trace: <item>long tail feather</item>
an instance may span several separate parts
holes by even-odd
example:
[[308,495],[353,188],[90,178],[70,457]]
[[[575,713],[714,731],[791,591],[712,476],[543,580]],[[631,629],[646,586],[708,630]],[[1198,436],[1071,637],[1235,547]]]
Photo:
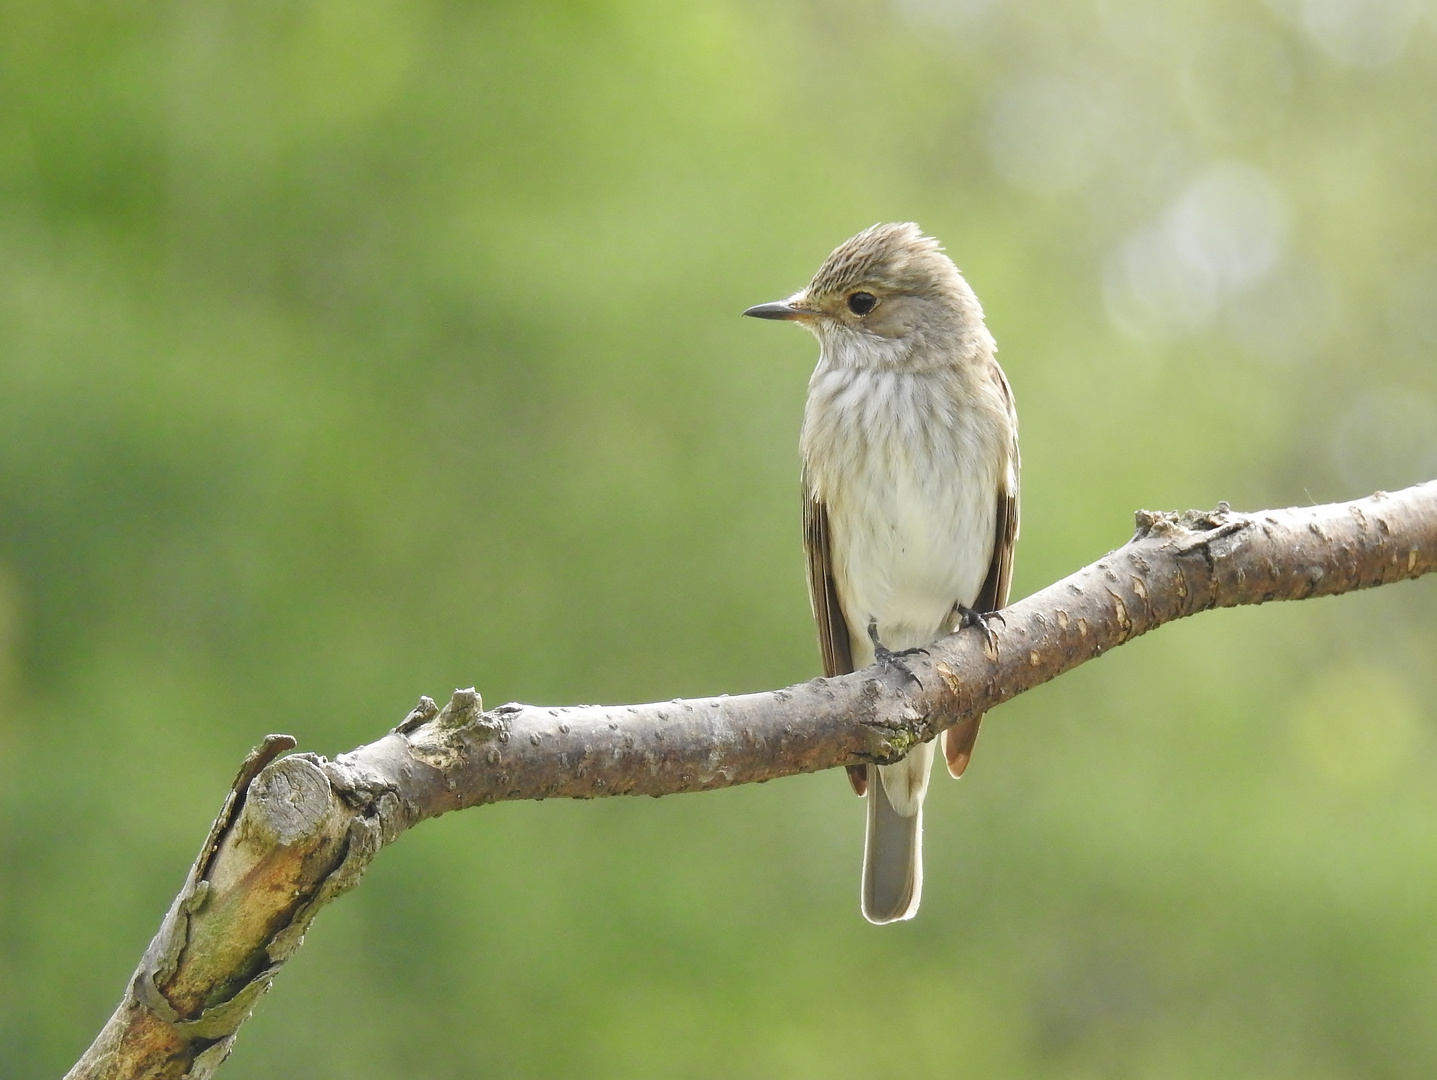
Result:
[[934,748],[930,742],[916,747],[904,761],[891,766],[869,766],[867,781],[868,814],[861,900],[863,915],[871,922],[880,924],[912,918],[918,910],[922,888],[922,805]]

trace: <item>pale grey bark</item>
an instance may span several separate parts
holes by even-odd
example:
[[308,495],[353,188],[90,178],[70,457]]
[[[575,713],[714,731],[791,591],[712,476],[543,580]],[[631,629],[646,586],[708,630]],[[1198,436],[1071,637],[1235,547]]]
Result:
[[1243,514],[1228,509],[1180,514],[1138,512],[1138,532],[1126,546],[1005,610],[990,639],[977,629],[961,630],[910,661],[915,680],[881,667],[758,694],[624,706],[540,707],[509,703],[487,711],[474,690],[457,691],[442,711],[427,697],[385,737],[330,761],[309,753],[274,759],[295,744],[288,736],[271,736],[246,762],[186,882],[107,1025],[69,1075],[73,1078],[205,1077],[227,1056],[235,1034],[324,903],[356,884],[376,853],[410,826],[451,810],[502,800],[700,791],[865,761],[889,761],[968,714],[980,713],[1162,624],[1211,608],[1331,595],[1417,577],[1437,569],[1437,485],[1436,481],[1350,503]]

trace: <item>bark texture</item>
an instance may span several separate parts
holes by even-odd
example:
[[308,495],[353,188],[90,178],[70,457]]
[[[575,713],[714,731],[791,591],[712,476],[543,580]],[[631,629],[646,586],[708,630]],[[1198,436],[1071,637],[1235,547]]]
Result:
[[623,706],[542,707],[510,703],[487,711],[474,689],[456,691],[443,710],[427,697],[387,736],[330,761],[312,753],[277,757],[295,746],[290,736],[272,735],[246,760],[183,888],[127,987],[123,1001],[69,1078],[203,1078],[228,1055],[234,1036],[323,905],[356,883],[375,854],[407,828],[449,811],[500,800],[666,794],[730,786],[861,762],[888,762],[962,718],[985,711],[1157,626],[1207,609],[1338,594],[1418,577],[1437,569],[1437,485],[1436,481],[1349,503],[1258,512],[1137,512],[1137,532],[1126,546],[1005,610],[989,637],[972,628],[949,636],[909,663],[915,678],[879,667],[759,694]]

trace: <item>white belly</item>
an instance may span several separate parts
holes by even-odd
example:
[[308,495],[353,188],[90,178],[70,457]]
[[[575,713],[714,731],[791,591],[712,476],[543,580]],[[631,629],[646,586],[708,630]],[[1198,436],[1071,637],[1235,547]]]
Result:
[[954,605],[972,606],[991,566],[999,474],[1007,465],[998,432],[985,430],[980,415],[953,394],[951,382],[911,373],[819,369],[811,387],[803,450],[808,481],[829,511],[831,561],[857,667],[874,660],[866,626],[876,619],[880,641],[894,651],[926,644],[954,628]]

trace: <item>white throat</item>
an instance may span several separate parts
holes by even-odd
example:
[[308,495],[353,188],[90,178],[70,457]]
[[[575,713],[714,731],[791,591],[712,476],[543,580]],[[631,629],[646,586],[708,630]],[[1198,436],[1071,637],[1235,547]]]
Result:
[[836,369],[845,368],[879,370],[893,370],[905,367],[912,351],[912,343],[900,338],[888,338],[868,333],[847,331],[843,329],[829,330],[820,329],[815,332],[821,344],[821,363]]

